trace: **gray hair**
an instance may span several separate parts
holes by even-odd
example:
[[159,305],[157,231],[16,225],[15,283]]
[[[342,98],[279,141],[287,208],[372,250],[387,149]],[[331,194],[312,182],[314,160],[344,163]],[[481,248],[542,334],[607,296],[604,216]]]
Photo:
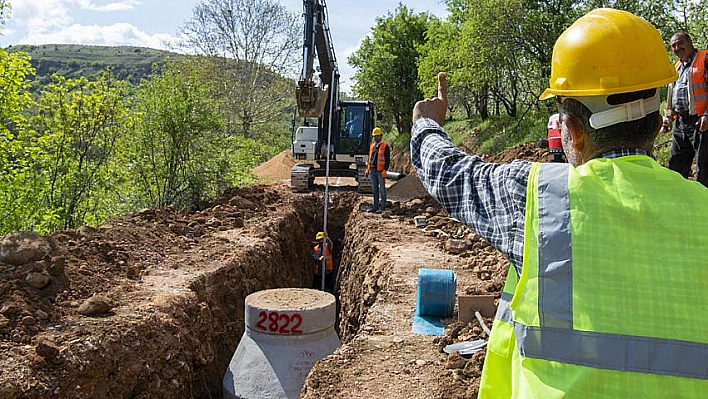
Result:
[[[600,153],[625,148],[651,148],[659,127],[661,118],[658,111],[650,113],[643,118],[637,120],[619,123],[598,129],[591,128],[589,119],[593,112],[579,101],[571,98],[560,99],[559,110],[561,117],[565,114],[575,117],[579,121],[581,129],[586,133],[593,148]],[[617,105],[651,97],[655,94],[657,88],[628,93],[622,93],[608,96],[607,102],[612,105]]]

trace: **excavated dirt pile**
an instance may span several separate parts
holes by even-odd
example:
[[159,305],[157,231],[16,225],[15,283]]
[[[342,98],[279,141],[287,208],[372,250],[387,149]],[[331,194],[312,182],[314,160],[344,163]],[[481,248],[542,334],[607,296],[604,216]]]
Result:
[[[0,238],[0,398],[221,398],[221,378],[244,330],[244,298],[250,293],[269,288],[311,286],[310,240],[323,225],[323,193],[293,194],[286,185],[276,184],[231,190],[204,210],[183,215],[172,209],[149,209],[93,227],[57,232],[49,236],[18,232]],[[457,274],[457,294],[499,294],[508,264],[500,254],[461,223],[447,216],[412,175],[391,186],[389,210],[381,215],[366,213],[370,199],[349,191],[330,193],[329,232],[334,241],[339,311],[337,327],[343,346],[315,366],[303,388],[302,398],[460,398],[475,396],[485,351],[466,357],[441,352],[448,343],[486,338],[478,321],[458,323],[456,314],[444,321],[448,327],[443,337],[422,336],[411,333],[411,321],[415,311],[416,279],[420,267],[451,269]],[[415,227],[413,216],[426,216],[427,226]],[[485,277],[475,272],[481,269],[490,271]]]

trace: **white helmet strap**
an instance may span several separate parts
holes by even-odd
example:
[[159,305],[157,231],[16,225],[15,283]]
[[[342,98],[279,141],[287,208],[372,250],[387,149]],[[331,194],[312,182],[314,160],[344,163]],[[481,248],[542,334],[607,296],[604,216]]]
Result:
[[646,99],[642,99],[614,106],[607,104],[607,96],[577,97],[572,97],[583,104],[590,109],[593,113],[589,119],[589,123],[594,129],[598,129],[624,122],[638,120],[653,112],[659,111],[660,103],[659,90],[656,90],[655,95]]

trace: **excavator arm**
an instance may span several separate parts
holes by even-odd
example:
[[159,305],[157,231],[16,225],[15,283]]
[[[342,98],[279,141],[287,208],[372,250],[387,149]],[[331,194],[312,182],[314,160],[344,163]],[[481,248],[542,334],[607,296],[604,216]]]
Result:
[[[324,0],[303,0],[305,22],[304,26],[303,67],[296,89],[296,97],[299,116],[305,118],[317,118],[322,117],[331,102],[330,93],[337,93],[339,74],[327,19],[327,8]],[[318,60],[320,71],[319,84],[315,82],[314,63],[316,56]]]
[[[374,104],[370,101],[356,100],[339,101],[339,72],[328,22],[326,0],[303,0],[304,32],[302,70],[296,86],[296,99],[299,116],[304,119],[293,135],[292,152],[293,158],[302,161],[292,168],[290,181],[292,190],[296,192],[306,192],[312,188],[315,178],[333,176],[355,178],[360,192],[370,192],[371,188],[368,178],[364,175],[371,138],[371,132],[376,122],[377,117]],[[316,126],[310,119],[317,119]],[[319,74],[315,73],[318,63]]]

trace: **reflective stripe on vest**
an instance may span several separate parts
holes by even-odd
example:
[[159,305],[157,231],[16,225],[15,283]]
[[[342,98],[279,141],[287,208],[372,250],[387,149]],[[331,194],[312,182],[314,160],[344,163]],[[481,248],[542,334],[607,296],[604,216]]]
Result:
[[[377,161],[376,170],[381,171],[385,170],[385,155],[386,143],[382,141],[378,146],[377,157]],[[374,150],[376,146],[376,143],[372,143],[370,146],[369,156],[366,171],[370,173],[371,167],[371,163],[373,156]]]
[[[515,321],[514,327],[519,353],[525,357],[618,371],[627,371],[708,380],[708,344],[678,340],[577,330],[573,329],[573,293],[570,208],[568,186],[568,164],[546,164],[541,167],[538,184],[538,237],[539,249],[538,292],[539,326],[528,326]],[[497,314],[497,319],[510,321],[512,313],[508,305],[512,297],[503,295]]]

